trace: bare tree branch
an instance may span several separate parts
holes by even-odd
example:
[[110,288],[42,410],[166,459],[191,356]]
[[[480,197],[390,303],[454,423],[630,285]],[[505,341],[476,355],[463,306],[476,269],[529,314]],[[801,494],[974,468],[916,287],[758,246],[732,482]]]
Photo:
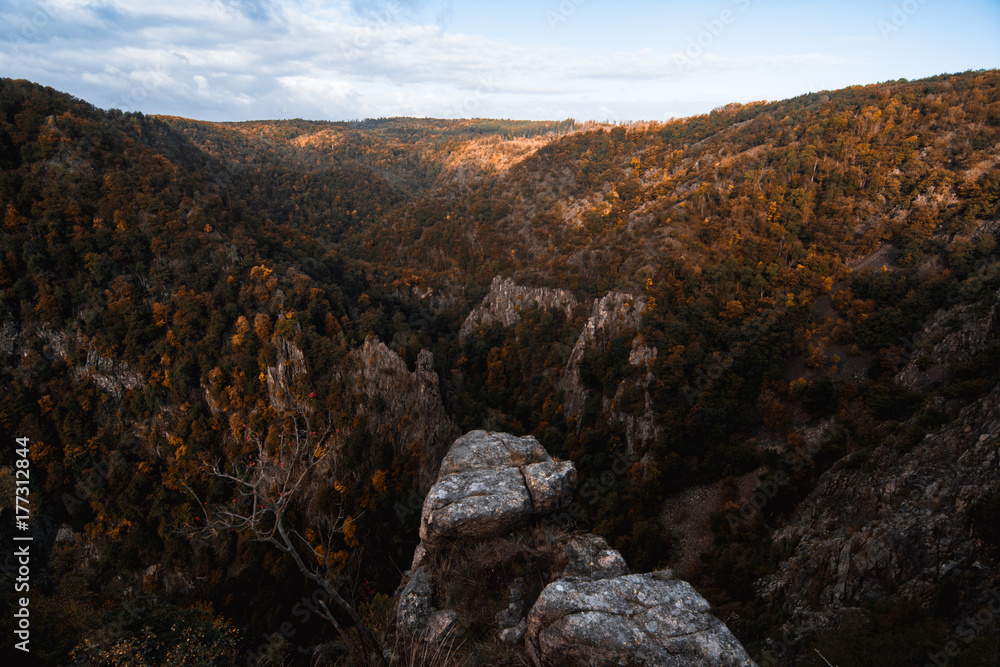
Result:
[[[359,649],[363,655],[373,657],[376,664],[385,665],[382,648],[354,609],[339,593],[338,576],[331,563],[330,556],[335,536],[342,533],[346,515],[341,507],[334,516],[324,514],[311,517],[312,521],[303,534],[297,524],[306,521],[310,484],[318,481],[314,476],[324,464],[336,469],[336,454],[340,447],[331,420],[322,432],[314,430],[308,413],[301,411],[281,415],[281,430],[275,443],[268,444],[268,438],[247,428],[246,439],[256,445],[256,452],[244,461],[235,461],[228,465],[216,461],[205,466],[209,475],[230,485],[233,493],[228,503],[221,507],[203,502],[189,485],[183,486],[196,500],[204,515],[205,527],[197,532],[214,538],[222,531],[235,531],[251,539],[269,544],[291,557],[304,576],[321,588],[357,628],[361,641]],[[336,616],[324,605],[321,617],[328,621],[351,646],[355,644]],[[311,540],[310,532],[317,536]]]

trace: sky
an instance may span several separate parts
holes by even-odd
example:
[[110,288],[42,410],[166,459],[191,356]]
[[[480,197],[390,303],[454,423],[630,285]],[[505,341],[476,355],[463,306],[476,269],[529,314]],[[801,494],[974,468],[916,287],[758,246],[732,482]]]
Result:
[[807,93],[898,79],[1000,67],[1000,0],[713,0],[698,2],[612,0],[332,0],[0,0],[0,76],[31,80],[69,93],[99,107],[217,121],[296,118],[338,120],[402,116],[452,118],[567,119],[608,121],[663,120],[701,114],[728,103],[784,99]]

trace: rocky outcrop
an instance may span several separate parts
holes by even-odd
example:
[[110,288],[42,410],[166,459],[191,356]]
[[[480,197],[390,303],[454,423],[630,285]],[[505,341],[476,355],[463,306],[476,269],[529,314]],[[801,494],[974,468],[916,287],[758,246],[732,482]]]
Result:
[[575,419],[578,424],[586,401],[586,390],[581,381],[579,371],[579,365],[586,351],[597,343],[599,339],[606,340],[629,328],[638,328],[647,306],[644,298],[621,292],[611,292],[600,299],[595,299],[592,306],[591,313],[570,354],[565,372],[559,383],[559,388],[565,392],[564,413],[567,418]]
[[714,667],[731,667],[753,665],[750,657],[724,624],[711,614],[709,605],[688,583],[655,573],[622,576],[597,580],[561,579],[547,585],[528,615],[526,647],[535,665],[560,666],[592,665],[639,666],[652,665],[671,666],[710,665]]
[[[997,305],[982,313],[980,302],[958,303],[951,308],[940,310],[928,319],[923,329],[912,341],[904,340],[899,361],[902,365],[895,380],[912,391],[925,392],[935,383],[947,379],[951,365],[969,361],[988,344],[995,340],[995,328],[997,324]],[[964,291],[957,289],[951,299],[962,300],[976,296],[974,286]]]
[[459,339],[463,340],[478,327],[496,323],[507,327],[514,326],[520,321],[521,312],[533,307],[564,310],[568,319],[578,301],[569,290],[546,288],[534,288],[517,285],[514,280],[497,275],[493,279],[490,290],[481,303],[469,313],[460,330]]
[[341,375],[346,389],[359,397],[354,402],[358,416],[366,420],[365,430],[374,438],[390,444],[395,453],[416,453],[420,458],[421,472],[419,482],[422,491],[426,491],[433,483],[439,464],[449,445],[459,434],[459,429],[447,414],[441,399],[438,376],[434,369],[433,355],[428,350],[420,350],[414,371],[410,372],[402,358],[378,339],[370,336],[361,347],[350,353],[345,361]]
[[442,463],[438,479],[426,497],[421,518],[420,536],[425,545],[450,537],[479,538],[502,533],[535,513],[550,512],[569,500],[576,482],[576,470],[571,462],[555,462],[533,437],[520,438],[506,434],[473,431],[455,441]]
[[276,364],[268,367],[266,376],[269,396],[271,404],[274,408],[280,411],[292,409],[297,404],[292,393],[291,388],[296,379],[305,374],[307,370],[304,355],[293,342],[279,336],[275,336],[273,342],[276,353]]
[[653,400],[648,388],[654,377],[652,368],[658,354],[657,348],[645,344],[638,335],[633,341],[628,363],[645,371],[640,377],[621,381],[612,399],[604,399],[603,407],[608,416],[608,424],[621,424],[626,438],[627,450],[630,455],[636,452],[636,445],[648,443],[654,440],[660,433],[660,428],[656,426],[653,411]]
[[143,376],[127,361],[119,357],[109,357],[95,350],[93,343],[77,331],[56,331],[41,325],[26,327],[22,330],[12,321],[6,321],[0,331],[0,353],[11,356],[18,355],[27,363],[33,363],[37,360],[53,361],[57,359],[72,364],[75,357],[79,358],[79,353],[86,351],[85,363],[72,366],[75,379],[91,381],[100,389],[118,399],[126,391],[142,387],[145,381]]
[[[613,291],[592,302],[589,316],[572,349],[564,371],[556,386],[565,392],[563,411],[566,417],[575,419],[578,425],[588,396],[580,377],[579,364],[587,351],[630,328],[638,328],[647,306],[646,299],[623,292]],[[569,290],[546,288],[531,288],[517,285],[513,279],[494,276],[489,292],[479,305],[472,310],[461,327],[459,340],[464,340],[468,335],[483,325],[494,324],[510,327],[519,323],[523,311],[533,307],[563,310],[569,319],[578,302]],[[623,423],[631,452],[636,443],[652,441],[656,435],[652,417],[652,400],[645,388],[652,377],[650,370],[657,353],[657,349],[644,345],[638,338],[634,343],[629,362],[633,365],[646,368],[647,376],[621,385],[615,398],[606,401],[603,407],[609,414],[611,421]],[[643,409],[639,414],[625,413],[614,408],[631,385],[639,387],[642,393]]]
[[[520,651],[538,667],[562,665],[753,665],[742,646],[710,611],[708,604],[688,583],[674,579],[670,571],[630,575],[622,555],[594,534],[565,534],[544,523],[547,515],[570,501],[576,479],[573,463],[554,461],[535,439],[475,430],[456,440],[441,464],[439,478],[426,497],[420,526],[421,542],[398,595],[396,614],[397,629],[405,635],[435,642],[455,634],[474,621],[466,616],[479,612],[476,622],[491,623],[498,639]],[[489,590],[484,586],[503,572],[517,572],[527,568],[532,578],[516,575]],[[533,518],[542,522],[534,531],[523,528]],[[481,587],[466,594],[461,588]]]
[[123,360],[104,356],[91,349],[88,353],[84,367],[78,370],[78,376],[89,378],[102,390],[116,397],[120,397],[124,391],[139,388],[144,384],[143,376],[138,372],[132,369],[131,365]]
[[610,547],[603,537],[599,537],[590,533],[586,533],[582,535],[572,535],[562,545],[562,550],[566,558],[566,566],[559,575],[560,579],[572,578],[593,581],[618,577],[628,574],[628,566],[620,553]]

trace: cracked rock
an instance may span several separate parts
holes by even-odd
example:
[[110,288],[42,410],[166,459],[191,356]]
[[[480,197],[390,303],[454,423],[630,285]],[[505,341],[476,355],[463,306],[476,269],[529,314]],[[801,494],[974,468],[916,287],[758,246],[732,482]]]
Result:
[[551,583],[545,588],[528,615],[526,647],[534,663],[539,666],[607,665],[624,666],[652,665],[682,667],[696,666],[730,667],[755,665],[742,646],[725,625],[711,614],[708,603],[686,582],[658,577],[652,573],[589,581],[559,579]]
[[555,462],[533,437],[516,437],[508,434],[473,431],[456,440],[442,462],[438,480],[425,498],[421,520],[420,537],[424,543],[430,544],[445,538],[468,537],[480,538],[501,534],[534,513],[547,512],[567,502],[576,482],[576,470],[571,462]]

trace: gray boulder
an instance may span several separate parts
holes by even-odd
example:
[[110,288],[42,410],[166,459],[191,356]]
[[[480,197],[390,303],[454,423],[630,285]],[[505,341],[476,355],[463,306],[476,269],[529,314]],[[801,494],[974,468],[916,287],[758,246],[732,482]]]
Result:
[[426,632],[430,618],[435,612],[431,603],[433,587],[432,576],[429,570],[423,567],[414,569],[400,596],[396,612],[397,627],[405,634],[409,636],[417,636],[422,635]]
[[521,469],[524,476],[525,484],[532,498],[533,511],[537,513],[545,513],[555,511],[568,502],[576,486],[577,476],[574,464],[570,462],[543,461],[525,466]]
[[730,667],[755,665],[742,646],[725,625],[712,615],[708,604],[687,582],[664,578],[658,573],[595,580],[560,579],[548,584],[530,611],[527,625],[526,648],[535,665],[551,667],[586,665],[689,667],[697,666]]
[[479,430],[471,432],[456,440],[442,462],[438,479],[425,499],[421,518],[420,535],[422,542],[430,544],[445,538],[481,538],[502,534],[532,514],[549,512],[568,501],[576,482],[576,470],[571,462],[555,462],[533,437],[517,437],[502,433],[491,433]]
[[504,433],[476,430],[468,433],[455,440],[442,461],[438,475],[438,480],[450,474],[480,469],[495,469],[529,464],[552,460],[550,456],[533,436],[519,437]]

